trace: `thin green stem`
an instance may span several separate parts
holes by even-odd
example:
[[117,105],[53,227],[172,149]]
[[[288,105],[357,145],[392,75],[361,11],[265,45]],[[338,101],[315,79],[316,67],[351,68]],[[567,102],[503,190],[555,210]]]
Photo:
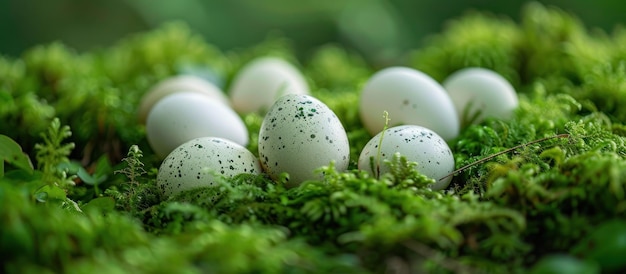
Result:
[[385,132],[388,128],[389,123],[390,119],[389,117],[389,113],[385,110],[384,112],[383,110],[383,117],[385,120],[385,124],[381,133],[378,146],[377,153],[376,174],[376,178],[379,179],[380,173],[380,165],[382,150],[382,144]]
[[560,138],[568,138],[571,136],[568,134],[558,134],[558,135],[546,137],[522,144],[516,146],[505,150],[500,152],[495,153],[477,161],[466,165],[458,169],[439,179],[440,181],[464,171],[469,168],[476,165],[483,163],[492,159],[500,155],[505,154],[520,148],[533,144],[542,142],[553,139]]

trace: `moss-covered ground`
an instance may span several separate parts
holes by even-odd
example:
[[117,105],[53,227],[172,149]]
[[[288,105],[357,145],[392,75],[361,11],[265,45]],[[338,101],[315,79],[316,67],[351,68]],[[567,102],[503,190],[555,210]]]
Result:
[[[617,273],[626,268],[626,198],[626,31],[617,28],[612,34],[589,30],[572,15],[536,4],[527,5],[519,22],[487,14],[473,13],[451,21],[442,32],[428,39],[426,45],[407,54],[405,65],[419,69],[440,81],[459,68],[481,66],[499,72],[515,86],[521,103],[512,120],[491,119],[463,128],[460,136],[449,142],[458,166],[472,165],[454,175],[451,186],[445,191],[430,191],[426,186],[429,180],[411,169],[413,164],[400,157],[391,162],[393,173],[376,180],[355,169],[357,156],[370,137],[359,122],[357,104],[362,84],[380,67],[337,45],[324,46],[307,58],[297,58],[287,39],[273,38],[253,48],[222,52],[181,24],[171,23],[151,32],[135,35],[101,50],[79,53],[59,43],[37,46],[15,59],[0,56],[0,267],[4,273],[477,273]],[[164,200],[154,186],[160,161],[147,144],[144,127],[137,122],[136,111],[141,96],[156,82],[171,75],[190,73],[205,77],[226,88],[235,72],[250,59],[266,55],[279,55],[297,64],[311,85],[313,94],[335,111],[349,134],[352,161],[348,172],[337,173],[331,165],[320,170],[326,174],[322,181],[310,181],[290,190],[265,176],[242,175],[221,181],[217,187],[194,190]],[[251,134],[250,150],[256,154],[256,138],[263,116],[253,114],[242,116]]]

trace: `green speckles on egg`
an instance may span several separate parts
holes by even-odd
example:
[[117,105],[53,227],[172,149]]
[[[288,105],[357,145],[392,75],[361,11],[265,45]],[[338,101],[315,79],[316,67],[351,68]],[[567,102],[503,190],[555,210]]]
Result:
[[162,163],[157,176],[157,184],[159,188],[166,197],[180,192],[198,187],[214,185],[215,180],[215,176],[223,176],[230,177],[242,173],[260,174],[261,170],[260,163],[252,153],[243,147],[235,143],[225,139],[210,137],[205,137],[192,140],[183,144],[170,153]]
[[[447,144],[441,137],[431,130],[420,126],[405,125],[387,129],[382,139],[382,145],[380,148],[380,164],[386,160],[390,160],[395,153],[399,153],[407,158],[407,160],[417,162],[417,170],[421,173],[433,179],[437,180],[451,173],[454,169],[454,159],[451,151]],[[371,157],[377,160],[378,155],[381,132],[368,142],[361,152],[358,163],[359,169],[372,173],[370,162]],[[434,190],[438,190],[446,188],[453,177],[449,177],[443,180],[438,181],[430,187]],[[390,171],[388,165],[381,165],[378,169],[381,175]]]
[[276,178],[283,172],[289,173],[291,185],[297,185],[303,181],[320,178],[313,172],[320,167],[328,165],[331,161],[335,161],[335,167],[339,170],[347,169],[349,158],[349,146],[346,133],[341,123],[337,117],[325,104],[313,97],[306,95],[285,95],[277,100],[265,116],[259,135],[259,155],[262,166],[271,177]]

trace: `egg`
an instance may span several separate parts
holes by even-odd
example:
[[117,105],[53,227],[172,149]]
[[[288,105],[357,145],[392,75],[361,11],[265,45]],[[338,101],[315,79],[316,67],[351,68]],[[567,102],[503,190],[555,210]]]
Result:
[[[514,88],[506,79],[499,74],[489,69],[473,67],[475,68],[466,68],[458,71],[449,76],[442,84],[450,96],[461,120],[465,119],[467,120],[474,116],[477,117],[471,122],[478,123],[488,117],[492,117],[502,119],[507,119],[511,117],[514,111],[518,106],[518,99]],[[465,113],[468,117],[462,117]]]
[[228,178],[243,173],[256,174],[260,174],[262,170],[258,159],[249,151],[246,148],[226,139],[214,137],[204,137],[191,140],[179,146],[166,157],[160,166],[157,176],[157,186],[166,197],[176,194],[185,190],[189,190],[194,188],[210,186],[214,185],[217,179],[216,176],[222,176]]
[[[452,176],[439,180],[444,177],[453,172],[455,167],[454,157],[449,147],[443,138],[433,131],[424,127],[413,125],[404,125],[402,126],[392,127],[378,134],[367,143],[360,154],[358,162],[358,168],[367,172],[372,176],[384,174],[390,172],[388,165],[384,164],[384,160],[392,160],[395,153],[399,153],[409,161],[417,162],[416,169],[422,174],[437,181],[430,188],[434,190],[438,190],[445,189],[450,183]],[[377,170],[372,170],[371,159],[375,161],[374,165]],[[380,156],[379,153],[379,143],[380,145]],[[381,144],[381,135],[383,136]]]
[[385,126],[384,111],[388,112],[391,125],[419,125],[431,129],[446,140],[454,139],[459,133],[460,123],[452,101],[442,86],[429,76],[412,68],[402,67],[390,67],[377,72],[367,81],[360,95],[359,110],[361,121],[370,134],[374,135],[382,131]]
[[203,94],[224,104],[229,105],[230,103],[224,92],[212,83],[197,76],[189,75],[180,75],[168,78],[159,82],[155,85],[141,98],[138,110],[138,117],[141,124],[145,123],[149,112],[158,101],[170,94],[181,92],[193,92]]
[[309,88],[307,82],[298,69],[286,61],[275,57],[264,57],[253,60],[241,69],[233,80],[229,90],[229,94],[234,109],[240,113],[263,112],[268,110],[277,98],[286,94],[309,94]]
[[281,97],[273,104],[264,118],[259,133],[258,143],[259,159],[264,169],[275,180],[281,173],[285,172],[289,174],[289,181],[288,186],[295,186],[306,180],[321,179],[320,175],[313,172],[318,168],[329,165],[333,160],[335,168],[339,171],[343,171],[347,169],[349,161],[349,145],[346,132],[337,116],[323,103],[314,97],[307,95],[290,94]]
[[146,124],[146,133],[149,144],[158,156],[163,157],[167,156],[173,149],[190,140],[201,137],[219,137],[227,139],[245,147],[249,141],[248,131],[242,119],[231,108],[219,101],[202,94],[190,92],[183,92],[168,95],[155,104],[148,116]]

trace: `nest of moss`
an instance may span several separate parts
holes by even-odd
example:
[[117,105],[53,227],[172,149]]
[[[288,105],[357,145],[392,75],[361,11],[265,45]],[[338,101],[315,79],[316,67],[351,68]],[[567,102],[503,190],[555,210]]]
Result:
[[[620,256],[626,252],[626,138],[626,32],[620,29],[611,34],[588,31],[574,16],[533,3],[524,9],[520,23],[476,12],[450,22],[442,33],[429,38],[427,45],[412,52],[407,64],[440,80],[463,67],[486,67],[502,74],[515,86],[521,103],[512,120],[490,119],[463,129],[461,135],[450,143],[458,167],[471,165],[457,174],[445,191],[431,191],[413,165],[400,157],[390,162],[392,173],[376,180],[353,169],[337,173],[331,165],[322,169],[325,178],[288,189],[264,176],[239,175],[222,181],[215,187],[192,190],[164,200],[154,185],[160,161],[148,147],[143,126],[135,118],[139,99],[156,81],[177,74],[196,74],[227,86],[235,71],[250,59],[264,55],[278,55],[298,63],[312,87],[312,94],[328,105],[342,121],[350,139],[352,162],[370,137],[363,129],[355,107],[361,86],[376,69],[356,54],[337,46],[323,46],[308,60],[298,60],[286,39],[272,39],[254,48],[230,52],[221,52],[180,24],[168,24],[155,31],[128,38],[109,48],[81,54],[59,43],[34,47],[18,59],[0,58],[0,155],[3,159],[0,171],[0,264],[4,273],[127,273],[327,273],[415,273],[504,273],[608,273],[624,271],[626,264]],[[249,149],[254,152],[262,117],[254,113],[243,117],[251,135]]]

